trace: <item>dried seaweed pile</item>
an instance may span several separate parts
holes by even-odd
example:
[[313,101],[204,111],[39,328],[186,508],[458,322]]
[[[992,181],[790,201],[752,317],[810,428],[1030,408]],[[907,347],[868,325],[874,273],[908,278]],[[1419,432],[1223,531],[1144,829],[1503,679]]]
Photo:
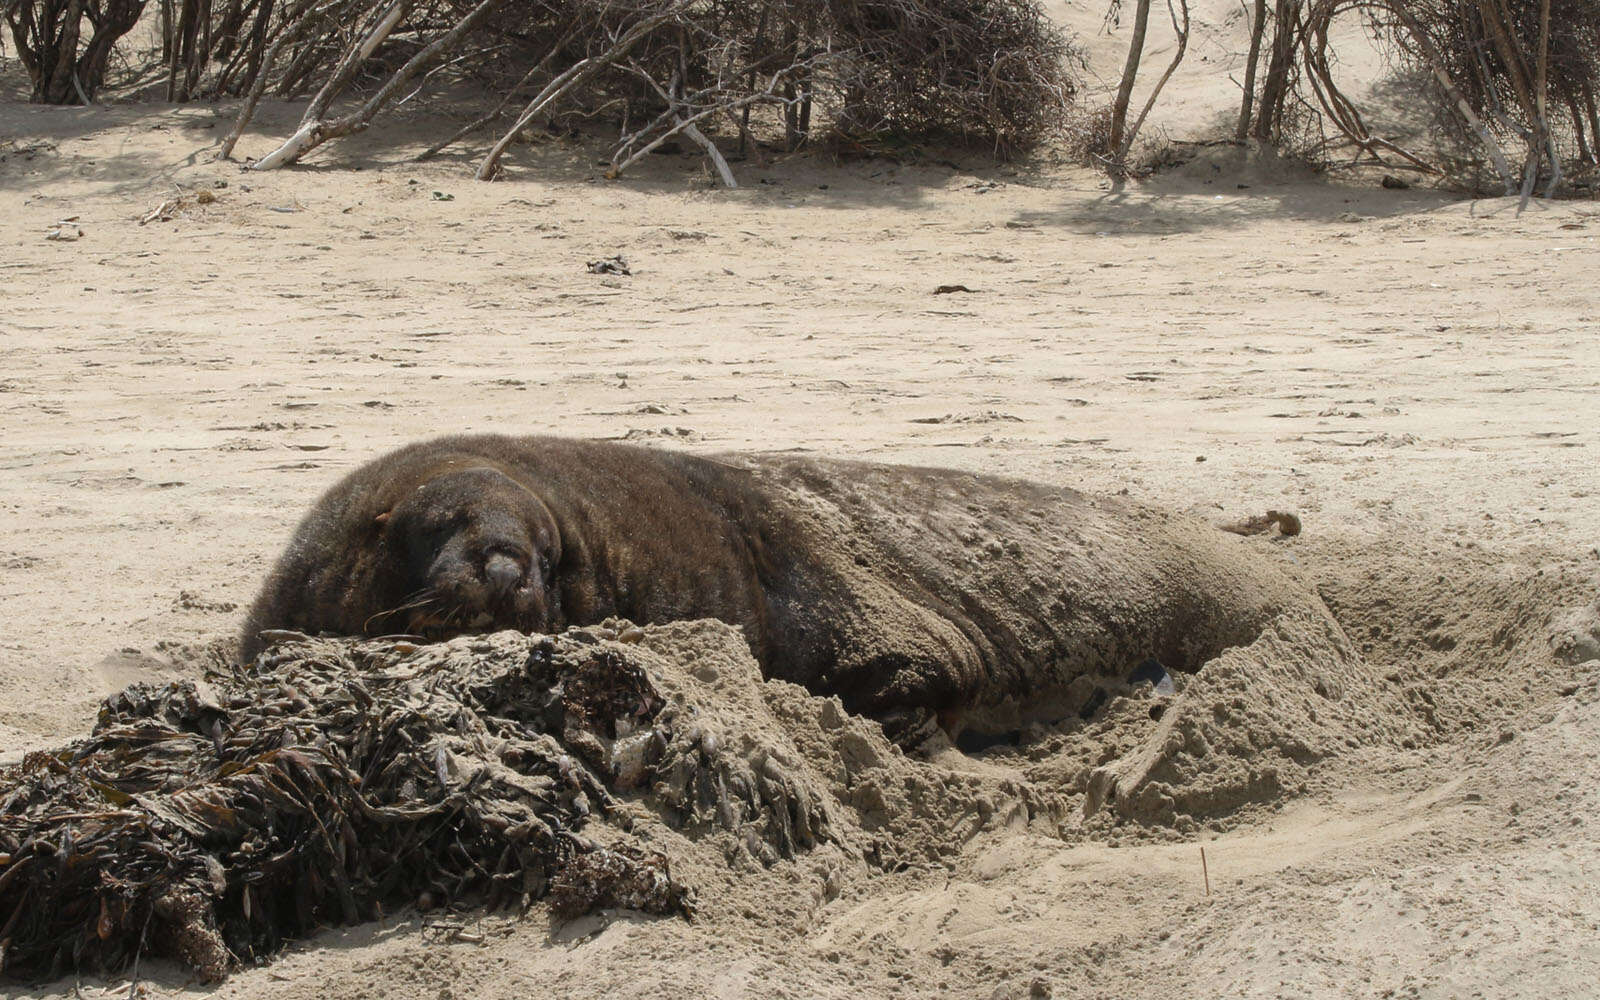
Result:
[[0,773],[0,969],[12,974],[55,975],[72,968],[120,969],[141,953],[177,957],[208,979],[322,925],[363,921],[405,903],[522,905],[547,895],[560,916],[616,905],[660,913],[689,913],[688,892],[670,877],[666,858],[625,845],[602,847],[581,832],[590,819],[613,808],[612,791],[641,781],[647,751],[660,757],[667,739],[649,727],[666,702],[621,645],[571,633],[494,645],[492,636],[440,646],[291,638],[268,651],[248,674],[207,683],[137,684],[105,700],[93,735],[58,751],[33,753]]

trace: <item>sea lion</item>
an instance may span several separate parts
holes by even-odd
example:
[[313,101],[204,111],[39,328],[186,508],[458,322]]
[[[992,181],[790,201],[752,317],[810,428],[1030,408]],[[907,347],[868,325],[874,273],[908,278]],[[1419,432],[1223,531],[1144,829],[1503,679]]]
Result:
[[847,708],[900,725],[920,719],[997,731],[1034,719],[1062,719],[1082,705],[1085,676],[1118,676],[1152,657],[1170,670],[1191,672],[1226,648],[1250,643],[1283,608],[1321,604],[1234,539],[1199,521],[1114,497],[953,470],[755,455],[705,457],[596,441],[485,435],[447,437],[404,447],[350,473],[315,504],[267,580],[244,625],[240,651],[247,662],[261,652],[263,629],[368,634],[416,633],[431,638],[500,628],[543,633],[618,617],[641,623],[713,617],[742,627],[765,674],[840,697]]

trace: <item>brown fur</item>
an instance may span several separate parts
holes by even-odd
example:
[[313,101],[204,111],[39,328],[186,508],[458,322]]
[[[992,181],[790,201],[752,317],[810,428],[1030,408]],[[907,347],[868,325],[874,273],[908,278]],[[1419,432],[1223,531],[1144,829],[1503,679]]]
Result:
[[[1003,726],[1072,711],[1067,688],[1083,675],[1117,675],[1152,655],[1172,670],[1193,670],[1228,646],[1247,644],[1283,607],[1321,603],[1252,556],[1239,542],[1201,523],[1115,498],[948,470],[754,456],[706,458],[608,443],[549,438],[462,436],[411,445],[358,469],[324,495],[303,521],[248,616],[241,643],[247,661],[261,651],[260,631],[277,627],[348,634],[412,632],[433,636],[502,628],[549,632],[617,616],[644,623],[712,616],[742,626],[766,674],[841,696],[849,709],[881,716],[909,710]],[[486,560],[494,555],[502,581],[517,573],[516,585],[497,597]]]

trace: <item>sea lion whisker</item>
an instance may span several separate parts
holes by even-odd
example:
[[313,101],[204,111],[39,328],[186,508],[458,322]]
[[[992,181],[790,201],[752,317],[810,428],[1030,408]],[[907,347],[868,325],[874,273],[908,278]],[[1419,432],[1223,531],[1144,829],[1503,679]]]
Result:
[[374,614],[364,622],[369,626],[380,619],[394,618],[395,614],[399,614],[403,611],[415,611],[419,608],[424,608],[431,603],[426,600],[416,600],[416,602],[405,603]]
[[386,620],[402,612],[415,610],[426,607],[439,599],[429,588],[419,592],[393,608],[379,611],[370,616],[363,624],[363,631],[370,629],[375,622]]
[[437,591],[433,585],[429,584],[421,587],[402,598],[402,606],[414,601],[436,599],[437,595]]

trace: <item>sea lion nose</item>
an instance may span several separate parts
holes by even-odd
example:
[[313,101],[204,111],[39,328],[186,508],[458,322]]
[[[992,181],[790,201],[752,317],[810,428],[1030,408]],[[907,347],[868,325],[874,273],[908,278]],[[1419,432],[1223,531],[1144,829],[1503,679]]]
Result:
[[522,578],[522,568],[516,560],[506,554],[497,552],[490,555],[484,563],[484,578],[496,593],[502,595],[509,593],[515,588]]

